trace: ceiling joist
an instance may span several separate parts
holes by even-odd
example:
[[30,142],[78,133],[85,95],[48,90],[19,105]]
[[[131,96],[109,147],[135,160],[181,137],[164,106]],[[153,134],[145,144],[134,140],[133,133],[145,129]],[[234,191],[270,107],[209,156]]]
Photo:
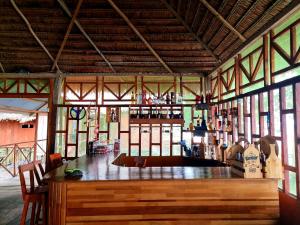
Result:
[[[115,70],[109,61],[100,50],[94,42],[90,37],[85,31],[77,19],[74,20],[74,21],[77,27],[81,32],[83,35],[93,47],[96,51],[102,58],[114,73],[116,72]],[[58,0],[58,4],[59,3],[61,7],[69,17],[72,17],[71,11],[69,9],[66,4],[65,4],[63,0]]]
[[[48,50],[41,41],[32,28],[31,24],[30,23],[25,16],[21,11],[16,4],[14,0],[10,0],[10,1],[12,5],[15,10],[23,20],[26,23],[27,27],[32,35],[38,43],[46,53],[50,59],[54,62],[54,59],[50,52]],[[59,67],[56,65],[57,70],[60,71]]]
[[205,4],[205,7],[221,21],[226,27],[234,33],[240,38],[242,42],[245,42],[246,40],[246,38],[235,29],[231,24],[226,21],[228,20],[225,20],[223,16],[219,13],[205,0],[199,0],[204,6]]
[[149,43],[138,30],[132,23],[129,19],[120,9],[113,1],[114,0],[107,0],[109,3],[116,11],[124,20],[128,25],[142,41],[146,46],[149,50],[158,60],[169,73],[173,73],[172,69],[167,65],[164,61],[152,47]]
[[166,6],[168,10],[172,12],[172,13],[183,25],[193,36],[198,42],[199,44],[200,42],[201,47],[204,47],[216,60],[217,61],[219,62],[219,60],[218,56],[214,54],[212,50],[197,36],[190,27],[182,18],[173,8],[173,7],[166,2],[166,0],[161,0],[162,3]]
[[59,59],[63,50],[68,39],[70,33],[72,29],[77,16],[80,10],[80,8],[82,4],[83,0],[79,0],[77,4],[76,8],[69,25],[66,32],[63,40],[60,46],[60,48],[56,56],[55,61],[54,61],[52,66],[51,71],[53,71],[57,65]]

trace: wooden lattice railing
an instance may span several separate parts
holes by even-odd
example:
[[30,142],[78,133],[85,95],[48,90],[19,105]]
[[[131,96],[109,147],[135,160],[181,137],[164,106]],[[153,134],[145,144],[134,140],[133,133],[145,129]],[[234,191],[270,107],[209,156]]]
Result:
[[[45,159],[46,151],[44,147],[43,146],[45,142],[46,144],[47,139],[43,139],[43,140],[32,141],[28,142],[24,142],[14,143],[6,145],[1,145],[0,148],[0,167],[1,167],[13,177],[17,176],[18,174],[18,169],[17,171],[18,166],[27,163],[37,160],[43,160]],[[43,153],[41,154],[37,154],[38,152]]]

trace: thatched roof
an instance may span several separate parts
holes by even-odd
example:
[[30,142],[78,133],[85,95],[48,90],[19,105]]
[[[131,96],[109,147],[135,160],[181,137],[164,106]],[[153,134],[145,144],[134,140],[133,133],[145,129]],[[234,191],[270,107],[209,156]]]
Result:
[[[165,2],[176,12],[178,17],[160,0],[114,0],[114,2],[127,17],[153,49],[173,72],[194,72],[208,74],[219,64],[218,59],[223,61],[242,45],[243,41],[208,10],[206,6],[198,0],[170,0]],[[58,67],[63,72],[85,73],[90,72],[111,72],[112,70],[109,65],[99,53],[100,51],[116,72],[168,72],[162,64],[116,11],[107,0],[84,0],[77,16],[77,21],[99,50],[97,51],[77,27],[76,23],[72,28],[61,55],[58,61]],[[9,0],[0,1],[0,60],[6,72],[18,72],[22,67],[31,72],[44,72],[51,71],[53,62],[34,38],[23,20]],[[295,4],[295,0],[206,0],[233,28],[248,40],[253,35],[274,17],[291,4]],[[17,6],[27,19],[33,30],[55,60],[63,40],[71,19],[62,8],[58,1],[50,0],[14,0]],[[73,15],[77,4],[78,0],[64,0]]]
[[30,116],[26,114],[18,113],[4,113],[0,111],[0,122],[3,121],[17,121],[21,123],[23,123],[35,120],[36,118],[35,114],[34,116]]

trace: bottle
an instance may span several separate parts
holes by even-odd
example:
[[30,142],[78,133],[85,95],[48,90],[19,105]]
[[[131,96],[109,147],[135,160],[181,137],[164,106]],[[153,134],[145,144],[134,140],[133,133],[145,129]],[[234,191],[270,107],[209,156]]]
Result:
[[200,126],[200,114],[197,119],[197,126]]
[[175,93],[173,92],[171,92],[171,104],[176,104],[176,102]]
[[146,104],[146,99],[147,101],[146,97],[146,93],[147,95],[146,90],[143,90],[142,93],[142,104]]
[[115,112],[113,108],[111,111],[111,122],[115,122]]
[[131,97],[131,104],[135,104],[135,100],[134,93],[132,90]]
[[180,93],[177,97],[177,104],[182,104],[182,102],[183,98],[181,94]]
[[195,100],[197,105],[198,104],[199,104],[201,99],[202,98],[198,95],[197,94]]
[[203,104],[204,103],[204,99],[203,92],[200,97],[200,103]]
[[194,127],[193,122],[190,122],[189,127],[190,131],[193,131],[194,129]]
[[166,98],[166,104],[170,104],[170,97],[169,93],[167,93]]
[[148,103],[150,105],[152,105],[152,99],[150,95],[149,94]]

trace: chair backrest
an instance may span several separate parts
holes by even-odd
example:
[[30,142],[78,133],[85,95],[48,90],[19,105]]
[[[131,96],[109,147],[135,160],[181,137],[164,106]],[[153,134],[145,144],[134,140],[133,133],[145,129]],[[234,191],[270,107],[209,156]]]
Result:
[[[26,195],[31,193],[34,192],[35,186],[34,181],[34,177],[35,171],[34,173],[35,168],[34,163],[28,163],[30,164],[21,165],[18,167],[19,171],[19,175],[20,179],[21,188],[23,199],[24,199]],[[28,191],[25,178],[25,173],[28,172],[29,172],[29,175],[30,187],[29,191]]]
[[50,166],[50,170],[56,169],[57,168],[62,165],[63,165],[62,158],[61,154],[59,153],[53,153],[55,154],[51,154],[49,157]]
[[44,174],[45,176],[45,171],[42,165],[42,164],[41,160],[40,160],[33,162],[33,163],[35,167],[34,170],[35,177],[37,181],[38,184],[41,185],[42,185],[42,181]]

